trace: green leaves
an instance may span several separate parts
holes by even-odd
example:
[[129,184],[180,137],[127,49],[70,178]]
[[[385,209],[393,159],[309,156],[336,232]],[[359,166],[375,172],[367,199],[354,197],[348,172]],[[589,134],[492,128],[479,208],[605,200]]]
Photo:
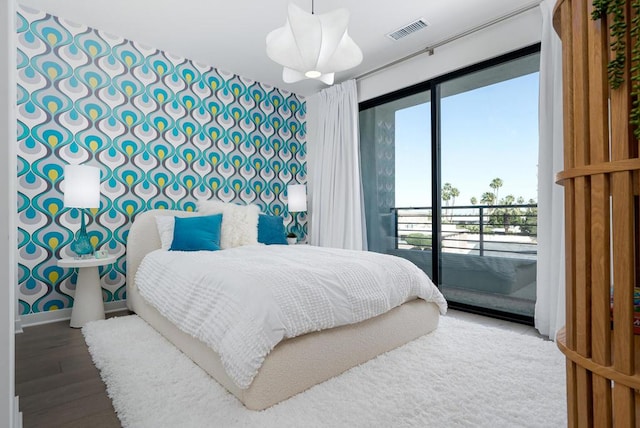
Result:
[[594,10],[592,12],[592,18],[593,20],[597,20],[608,14],[608,8],[610,1],[611,0],[594,0],[593,3]]
[[633,42],[631,53],[631,66],[630,73],[631,89],[630,94],[632,105],[629,122],[633,129],[634,137],[640,140],[640,52],[640,31],[639,27],[640,21],[640,0],[633,0],[631,6],[633,10],[630,31],[630,35]]
[[[593,20],[610,18],[609,30],[611,42],[610,47],[616,56],[607,64],[607,72],[610,88],[618,90],[624,81],[624,73],[626,62],[625,52],[626,54],[627,23],[625,17],[626,0],[593,0],[593,11],[591,15]],[[640,0],[631,0],[632,17],[630,23],[629,36],[632,41],[630,64],[630,95],[632,104],[629,121],[636,139],[640,139],[640,39],[639,35],[640,13]]]

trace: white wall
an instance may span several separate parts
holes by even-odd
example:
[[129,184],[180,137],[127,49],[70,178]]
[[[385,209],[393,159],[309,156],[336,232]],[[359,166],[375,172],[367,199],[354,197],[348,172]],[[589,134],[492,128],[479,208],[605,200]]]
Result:
[[[358,81],[358,97],[361,102],[410,86],[501,55],[540,42],[541,38],[542,20],[540,9],[535,8],[497,24],[445,45],[435,50],[434,55],[423,54]],[[312,154],[317,122],[317,94],[306,98],[307,106],[307,153]]]
[[15,296],[15,283],[16,261],[15,257],[16,235],[15,224],[16,198],[15,194],[16,158],[16,118],[15,114],[16,98],[15,72],[16,68],[15,31],[15,0],[8,0],[0,3],[0,84],[0,170],[4,175],[0,180],[6,184],[0,187],[0,349],[0,426],[7,427],[20,426],[20,421],[15,412],[15,386],[14,363],[15,345],[14,336]]
[[[539,8],[535,8],[497,24],[445,45],[436,49],[434,55],[423,54],[358,81],[358,96],[360,102],[368,100],[448,73],[515,50],[531,45],[540,41],[542,20]],[[307,111],[311,113],[309,106]]]
[[[436,49],[434,55],[423,54],[358,81],[358,93],[359,103],[448,73],[515,50],[540,42],[541,38],[542,20],[540,9],[536,8],[516,16]],[[306,98],[307,110],[307,154],[308,178],[312,176],[312,163],[308,161],[314,154],[318,116],[318,96],[315,94]],[[311,205],[308,211],[309,219],[314,213]],[[313,185],[312,180],[308,180],[309,193]],[[314,232],[309,228],[309,235]]]

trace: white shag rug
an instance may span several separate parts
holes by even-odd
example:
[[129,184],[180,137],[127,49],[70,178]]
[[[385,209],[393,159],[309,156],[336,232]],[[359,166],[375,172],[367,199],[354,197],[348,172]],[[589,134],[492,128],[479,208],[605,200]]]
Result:
[[443,316],[437,330],[410,343],[367,362],[270,408],[259,412],[249,410],[139,317],[133,315],[89,323],[82,330],[94,361],[100,371],[123,427],[181,427],[473,427],[566,427],[565,368],[564,358],[554,343],[530,336]]

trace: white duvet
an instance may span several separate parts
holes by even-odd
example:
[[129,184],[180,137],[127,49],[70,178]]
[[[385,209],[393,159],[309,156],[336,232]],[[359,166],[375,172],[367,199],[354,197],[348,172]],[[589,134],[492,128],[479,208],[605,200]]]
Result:
[[241,388],[248,388],[268,353],[282,340],[307,333],[362,321],[376,316],[417,297],[437,304],[442,314],[446,312],[446,300],[424,272],[405,259],[371,252],[332,249],[302,245],[290,246],[278,245],[266,246],[256,245],[211,252],[172,252],[160,250],[149,253],[143,260],[134,279],[142,297],[181,330],[204,342],[218,353],[229,376]]

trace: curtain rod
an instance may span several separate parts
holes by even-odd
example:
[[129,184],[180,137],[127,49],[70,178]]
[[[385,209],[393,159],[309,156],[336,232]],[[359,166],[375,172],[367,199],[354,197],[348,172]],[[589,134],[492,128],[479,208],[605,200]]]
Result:
[[537,0],[533,2],[509,13],[455,35],[415,52],[396,60],[355,77],[356,80],[360,80],[415,57],[427,53],[433,55],[435,49],[447,44],[504,21],[538,7],[542,0]]

